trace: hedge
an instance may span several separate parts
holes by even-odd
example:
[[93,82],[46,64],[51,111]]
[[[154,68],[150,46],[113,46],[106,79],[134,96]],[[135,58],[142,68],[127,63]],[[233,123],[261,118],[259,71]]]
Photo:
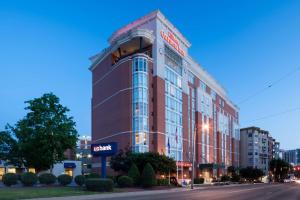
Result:
[[79,186],[83,186],[85,182],[85,176],[83,175],[77,175],[74,180],[75,180],[75,183]]
[[21,178],[21,183],[25,186],[32,186],[37,183],[38,179],[37,175],[31,172],[27,172],[22,174],[20,180]]
[[73,178],[73,177],[66,174],[61,174],[63,175],[59,175],[57,179],[59,180],[57,181],[61,184],[60,185],[64,186],[68,185],[72,182]]
[[230,181],[231,177],[230,179],[230,176],[226,175],[222,175],[224,176],[221,176],[221,180],[219,181],[223,182],[227,182]]
[[119,187],[132,187],[133,185],[133,179],[131,177],[127,176],[122,176],[118,178],[118,183]]
[[169,179],[157,179],[157,185],[162,186],[170,185],[169,184]]
[[204,182],[204,178],[195,178],[194,180],[194,184],[203,184]]
[[18,180],[18,176],[16,174],[12,173],[7,173],[3,175],[2,180],[3,184],[9,187],[13,185],[17,184]]
[[100,178],[101,176],[97,173],[93,172],[89,174],[85,177],[88,178]]
[[50,185],[55,183],[56,181],[56,176],[50,173],[46,173],[42,174],[38,177],[39,181],[41,184]]
[[111,179],[103,178],[90,178],[85,181],[86,189],[89,191],[94,191],[105,192],[109,192],[113,191],[113,181]]
[[240,177],[239,175],[235,174],[233,176],[232,174],[231,181],[234,182],[239,182],[241,178]]

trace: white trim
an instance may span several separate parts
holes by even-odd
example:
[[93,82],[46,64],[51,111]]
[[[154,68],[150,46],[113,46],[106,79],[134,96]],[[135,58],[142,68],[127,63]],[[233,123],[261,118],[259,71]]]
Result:
[[121,60],[111,67],[110,71],[109,71],[106,73],[96,81],[93,83],[93,87],[94,86],[100,82],[105,78],[118,67],[125,62],[129,60],[133,60],[132,59],[131,57],[126,57],[122,59]]
[[97,108],[104,103],[113,97],[117,95],[122,92],[129,90],[132,90],[134,88],[130,87],[129,88],[125,88],[121,90],[118,91],[112,95],[108,97],[99,103],[94,106],[93,109],[96,109]]
[[88,68],[92,71],[96,68],[99,63],[109,54],[116,50],[120,45],[129,41],[134,38],[139,37],[141,37],[149,39],[150,43],[153,43],[155,38],[152,30],[144,29],[139,29],[135,30],[132,30],[121,35],[119,36],[117,41],[116,41],[107,48],[106,48],[101,52],[90,58],[90,59],[92,62],[91,66]]

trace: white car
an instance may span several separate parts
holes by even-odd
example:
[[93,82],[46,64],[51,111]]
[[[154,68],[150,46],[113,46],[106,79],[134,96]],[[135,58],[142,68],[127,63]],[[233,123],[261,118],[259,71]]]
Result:
[[284,179],[284,183],[291,183],[293,181],[290,179]]

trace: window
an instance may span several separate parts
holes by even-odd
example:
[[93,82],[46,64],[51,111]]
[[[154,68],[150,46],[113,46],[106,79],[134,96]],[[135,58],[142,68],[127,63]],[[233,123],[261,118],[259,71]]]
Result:
[[[182,62],[181,57],[177,55],[171,50],[166,47],[165,56],[165,103],[166,101],[165,108],[165,112],[166,120],[165,124],[166,134],[165,144],[166,148],[165,151],[169,157],[171,157],[177,160],[182,160],[182,78],[181,74]],[[170,149],[168,149],[168,141],[170,145]]]
[[132,102],[132,113],[133,119],[132,117],[133,136],[134,134],[133,141],[133,151],[138,152],[143,152],[148,151],[148,143],[149,145],[148,138],[149,127],[148,118],[148,73],[147,58],[141,56],[133,58],[132,75],[132,81],[133,79],[132,86],[133,87],[132,94],[133,97]]

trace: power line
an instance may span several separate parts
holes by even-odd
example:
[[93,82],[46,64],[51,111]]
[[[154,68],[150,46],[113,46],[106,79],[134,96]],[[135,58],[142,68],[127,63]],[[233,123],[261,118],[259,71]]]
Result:
[[238,103],[238,105],[239,105],[248,101],[254,97],[260,94],[269,89],[275,85],[279,83],[288,77],[294,74],[299,70],[300,70],[300,67],[295,68],[297,69],[292,70],[278,79],[269,84],[265,87],[255,92]]
[[262,120],[270,118],[279,116],[283,115],[287,113],[293,112],[299,110],[300,110],[300,107],[296,107],[296,108],[289,109],[284,111],[280,111],[282,112],[272,114],[265,116],[252,120],[248,121],[249,122],[259,121]]

